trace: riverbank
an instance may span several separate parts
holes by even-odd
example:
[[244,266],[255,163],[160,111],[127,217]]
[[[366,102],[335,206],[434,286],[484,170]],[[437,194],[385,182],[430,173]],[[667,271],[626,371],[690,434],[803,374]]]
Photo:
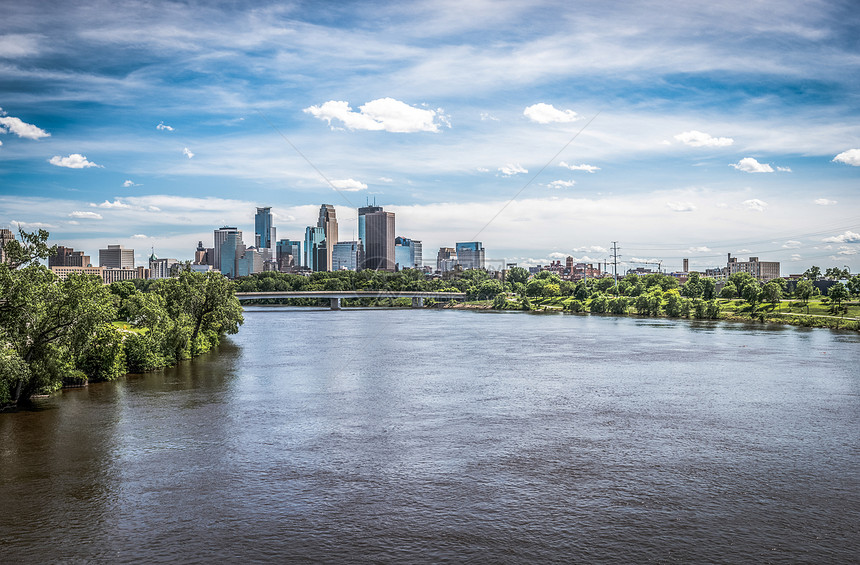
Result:
[[[841,316],[832,314],[832,305],[826,300],[811,300],[805,305],[795,300],[785,300],[775,304],[759,304],[754,307],[742,300],[719,299],[714,302],[720,308],[716,316],[696,316],[694,307],[682,308],[682,315],[671,316],[662,311],[656,316],[639,312],[633,304],[628,305],[623,312],[595,312],[600,314],[627,317],[654,317],[674,319],[710,319],[783,324],[797,326],[860,331],[860,302],[845,302],[840,309]],[[575,300],[570,297],[533,298],[528,300],[528,308],[524,307],[522,299],[510,297],[501,308],[491,300],[472,301],[445,304],[445,308],[468,310],[517,310],[541,313],[563,312],[584,314],[590,312],[591,300],[579,302],[581,309],[574,305]]]

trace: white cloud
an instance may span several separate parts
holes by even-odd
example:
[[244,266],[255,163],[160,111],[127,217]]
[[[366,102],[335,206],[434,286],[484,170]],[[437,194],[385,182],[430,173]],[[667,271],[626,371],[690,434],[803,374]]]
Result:
[[748,209],[760,212],[763,212],[768,205],[767,203],[759,199],[751,199],[743,201],[743,203]]
[[69,212],[68,217],[79,219],[91,219],[100,220],[104,218],[101,215],[95,212],[83,211],[74,211],[70,213]]
[[793,261],[793,262],[802,260],[802,256],[799,254],[792,254],[791,257],[791,261]]
[[558,189],[569,188],[575,186],[575,181],[571,180],[569,181],[560,180],[556,180],[551,182],[546,185],[551,188]]
[[688,254],[689,253],[700,253],[712,251],[709,247],[703,246],[698,246],[696,247],[691,247],[687,249]]
[[840,246],[839,248],[838,255],[855,255],[858,253],[857,249],[847,246]]
[[190,159],[194,157],[195,154],[188,148],[186,147],[184,147],[182,153]]
[[841,162],[853,166],[860,166],[860,149],[851,149],[837,155],[837,156],[833,158],[832,162]]
[[523,174],[528,173],[528,170],[522,167],[518,164],[508,164],[498,169],[505,176],[512,176],[518,174]]
[[792,172],[792,169],[788,167],[783,167],[777,166],[776,169],[777,171],[782,172]]
[[738,163],[728,165],[737,169],[738,170],[750,173],[767,173],[774,172],[773,168],[768,164],[759,163],[757,160],[751,157],[747,157],[740,160]]
[[574,171],[585,171],[589,173],[593,173],[601,168],[585,164],[575,165],[570,165],[563,161],[559,163],[559,166],[567,168]]
[[604,247],[600,246],[587,246],[583,247],[572,248],[572,252],[583,252],[588,253],[586,252],[599,253],[608,253],[608,249]]
[[164,124],[163,120],[155,127],[159,130],[166,131],[170,131],[170,132],[174,131],[174,128],[168,125]]
[[345,191],[350,192],[358,191],[367,189],[368,187],[365,183],[349,178],[350,179],[332,180],[331,181],[332,186],[336,189]]
[[794,240],[790,240],[785,242],[786,243],[782,245],[782,248],[789,249],[795,249],[799,247],[800,247],[801,243],[802,242]]
[[826,198],[819,198],[814,201],[815,204],[821,206],[827,206],[836,205],[838,201],[828,199]]
[[748,249],[744,248],[744,249],[737,250],[733,253],[739,254],[746,253],[751,253],[752,251]]
[[691,147],[723,147],[733,145],[733,138],[721,137],[716,138],[706,133],[694,130],[681,133],[674,136],[675,139]]
[[481,112],[480,117],[482,121],[500,121],[500,120],[489,113],[487,112]]
[[135,234],[131,236],[130,235],[130,239],[146,239],[149,237],[144,234]]
[[393,182],[393,179],[388,177],[379,177],[380,182],[391,183]]
[[18,118],[9,116],[0,107],[0,133],[11,133],[15,134],[19,137],[33,140],[37,140],[44,137],[50,137],[50,133],[46,132],[37,126],[24,122]]
[[16,229],[32,230],[33,229],[48,229],[57,228],[57,226],[52,224],[41,222],[25,222],[13,220],[10,224],[12,226]]
[[482,172],[484,173],[489,172],[489,169],[484,167],[479,167],[476,169],[478,172]]
[[534,122],[544,124],[556,122],[557,123],[564,123],[577,121],[582,118],[577,113],[571,110],[562,110],[556,109],[552,104],[538,103],[525,108],[523,114]]
[[851,231],[847,231],[842,234],[837,236],[824,238],[822,241],[826,242],[837,243],[860,243],[860,234]]
[[691,212],[696,210],[696,206],[689,202],[667,202],[666,205],[667,207],[676,212]]
[[127,180],[123,182],[122,186],[125,188],[133,187],[137,186],[141,186],[140,184],[136,183],[131,180]]
[[77,169],[95,167],[103,168],[103,167],[92,162],[89,162],[86,157],[80,154],[71,154],[67,157],[53,156],[48,162],[53,165],[63,167]]
[[131,206],[118,199],[112,202],[106,200],[102,203],[98,204],[91,203],[90,206],[92,207],[107,208],[109,209],[112,208],[131,208]]
[[319,119],[324,120],[331,126],[333,120],[338,120],[351,130],[385,131],[398,133],[429,132],[438,132],[440,123],[450,126],[444,113],[441,109],[433,110],[417,108],[395,99],[388,97],[368,102],[359,107],[359,112],[353,111],[348,102],[331,100],[318,106],[310,106],[302,111]]

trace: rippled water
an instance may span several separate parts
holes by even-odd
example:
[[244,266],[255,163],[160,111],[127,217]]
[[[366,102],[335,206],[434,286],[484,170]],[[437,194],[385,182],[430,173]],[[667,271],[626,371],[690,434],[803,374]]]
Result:
[[420,310],[319,310],[257,307],[246,310],[246,325],[214,353],[170,370],[63,392],[24,412],[0,414],[0,562],[210,562],[214,561],[431,562],[785,562],[856,563],[860,552],[860,338],[857,334],[784,327],[619,318]]

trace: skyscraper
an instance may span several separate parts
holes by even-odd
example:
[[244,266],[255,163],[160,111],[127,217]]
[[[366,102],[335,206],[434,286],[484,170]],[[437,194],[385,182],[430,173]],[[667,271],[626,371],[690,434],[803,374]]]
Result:
[[333,248],[332,259],[332,271],[345,270],[350,270],[354,271],[359,269],[363,261],[363,250],[361,241],[346,241],[335,244]]
[[255,244],[257,248],[270,248],[274,247],[276,240],[276,229],[272,224],[272,220],[271,207],[257,207],[255,218]]
[[481,242],[458,242],[456,245],[456,251],[458,262],[463,269],[484,269],[484,249]]
[[325,243],[325,237],[324,228],[308,226],[306,230],[304,246],[304,251],[305,257],[304,262],[305,266],[313,271],[325,270],[320,268],[319,259],[320,255],[324,255],[323,251]]
[[317,227],[323,229],[325,244],[325,249],[315,270],[324,271],[328,271],[332,270],[332,254],[334,245],[338,242],[338,225],[335,210],[333,206],[328,204],[321,205]]
[[276,245],[276,257],[279,270],[283,272],[302,266],[301,242],[288,239],[280,239]]
[[366,244],[365,239],[365,215],[370,213],[383,211],[382,207],[374,205],[373,206],[367,205],[367,206],[358,208],[358,236],[359,240]]
[[395,214],[391,212],[385,212],[380,210],[364,214],[365,230],[365,239],[364,243],[365,257],[364,268],[376,270],[395,271]]
[[234,233],[238,234],[238,239],[242,241],[242,232],[235,227],[224,226],[222,228],[214,230],[214,257],[212,262],[214,270],[221,272],[221,249],[222,245],[225,241],[230,233]]
[[130,269],[134,268],[134,250],[125,248],[121,245],[108,245],[107,249],[99,249],[99,267],[122,268]]
[[91,262],[90,257],[85,255],[83,251],[76,251],[72,248],[61,246],[57,246],[57,254],[49,257],[49,267],[60,266],[67,266],[88,267]]
[[413,268],[423,268],[423,263],[422,242],[420,241],[402,237],[397,237],[395,240],[395,259],[398,269]]
[[245,253],[245,245],[242,239],[242,232],[233,228],[233,231],[227,231],[224,240],[219,244],[216,237],[216,241],[219,251],[216,251],[216,255],[219,259],[219,269],[221,273],[229,278],[233,278],[237,276],[237,272],[236,267],[237,263],[237,259],[241,259]]

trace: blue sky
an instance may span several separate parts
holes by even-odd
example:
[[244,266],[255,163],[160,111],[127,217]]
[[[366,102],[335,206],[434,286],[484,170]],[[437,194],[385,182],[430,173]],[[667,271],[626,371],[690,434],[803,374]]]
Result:
[[272,206],[279,237],[300,238],[323,202],[336,205],[342,240],[355,232],[356,208],[369,198],[397,213],[397,234],[422,240],[428,262],[438,247],[479,238],[491,259],[531,264],[569,256],[594,262],[606,259],[611,242],[618,240],[623,262],[658,260],[677,270],[685,256],[696,269],[725,265],[726,253],[782,261],[784,276],[815,265],[860,268],[860,16],[854,2],[630,2],[621,7],[607,2],[466,1],[426,2],[199,2],[4,3],[0,46],[0,226],[49,229],[53,241],[96,255],[109,242],[134,247],[141,265],[152,246],[161,257],[191,258],[198,239],[211,246],[212,230],[228,223],[252,234],[254,206]]

